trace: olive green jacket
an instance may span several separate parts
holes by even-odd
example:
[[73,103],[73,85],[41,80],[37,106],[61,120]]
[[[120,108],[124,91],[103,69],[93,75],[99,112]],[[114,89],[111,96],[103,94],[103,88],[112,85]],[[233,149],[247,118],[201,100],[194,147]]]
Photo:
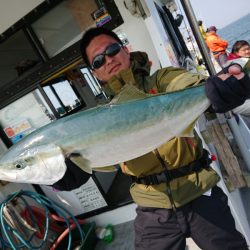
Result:
[[[127,70],[123,71],[118,75],[112,78],[105,86],[107,95],[114,96],[119,93],[125,83],[134,85],[145,92],[155,94],[153,93],[169,92],[185,88],[186,87],[198,84],[205,79],[201,76],[196,74],[192,74],[180,68],[169,67],[158,70],[151,76],[149,76],[150,70],[150,63],[146,54],[141,52],[133,52],[131,55],[131,67]],[[213,169],[207,170],[204,169],[196,175],[196,173],[175,179],[170,182],[171,195],[174,202],[175,207],[179,207],[189,202],[198,197],[211,188],[219,181],[219,177]],[[168,169],[178,168],[184,166],[200,157],[203,151],[202,142],[195,132],[193,137],[175,137],[157,149],[160,155]],[[146,185],[134,183],[131,186],[130,191],[133,199],[138,205],[146,207],[171,208],[173,205],[170,201],[167,190],[167,184],[163,183],[156,185]],[[153,151],[140,157],[126,162],[121,168],[125,174],[141,177],[162,172],[164,168]]]

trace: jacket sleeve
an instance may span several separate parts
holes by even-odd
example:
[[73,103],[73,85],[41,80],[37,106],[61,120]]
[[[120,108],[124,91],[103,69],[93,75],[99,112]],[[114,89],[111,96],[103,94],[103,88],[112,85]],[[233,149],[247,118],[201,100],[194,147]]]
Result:
[[159,92],[170,92],[186,88],[192,86],[197,85],[205,81],[206,77],[199,74],[196,74],[189,72],[182,68],[167,67],[167,68],[162,69],[157,72],[155,77],[157,78],[156,81],[157,88]]
[[224,40],[220,39],[222,38],[216,38],[218,39],[214,42],[218,45],[216,46],[226,49],[228,45],[228,42]]
[[208,38],[206,40],[207,45],[210,49],[212,51],[217,51],[226,50],[227,46],[228,46],[228,42],[224,40],[223,41],[220,37],[216,36],[208,36]]
[[202,83],[205,83],[205,88],[206,94],[212,105],[216,113],[224,113],[237,107],[243,104],[246,100],[250,98],[250,79],[246,74],[244,78],[239,80],[232,76],[227,79],[223,81],[217,76],[211,76],[207,78],[204,76],[187,72],[183,69],[170,67],[165,69],[159,70],[157,73],[157,87],[159,92],[170,92],[182,89]]
[[78,188],[87,182],[91,176],[91,175],[82,170],[68,158],[66,158],[65,161],[65,163],[67,167],[67,169],[63,177],[58,181],[52,185],[51,186],[56,189],[60,191],[71,191],[77,188]]

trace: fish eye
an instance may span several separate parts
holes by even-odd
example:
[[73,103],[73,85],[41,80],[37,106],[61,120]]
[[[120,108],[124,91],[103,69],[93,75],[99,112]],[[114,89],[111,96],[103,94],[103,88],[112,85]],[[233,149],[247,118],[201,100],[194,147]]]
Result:
[[15,164],[15,168],[18,169],[22,169],[27,165],[23,163],[25,162],[18,162],[16,163]]

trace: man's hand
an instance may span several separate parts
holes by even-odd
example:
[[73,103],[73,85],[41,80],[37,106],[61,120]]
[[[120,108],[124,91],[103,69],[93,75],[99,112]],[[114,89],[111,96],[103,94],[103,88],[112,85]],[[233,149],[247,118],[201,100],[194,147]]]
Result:
[[245,75],[242,71],[242,67],[238,64],[234,64],[231,66],[226,67],[222,72],[224,73],[222,73],[220,72],[217,76],[224,81],[225,80],[231,76],[233,76],[239,80],[243,78]]
[[205,88],[207,96],[211,102],[212,106],[217,113],[224,113],[233,109],[243,104],[246,99],[250,98],[250,78],[242,72],[242,67],[237,64],[232,64],[225,68],[215,76],[210,76],[207,80],[205,84]]
[[58,181],[52,185],[51,186],[57,190],[60,191],[71,191],[77,188],[78,188],[87,182],[91,176],[92,175],[84,171],[68,158],[66,158],[65,161],[65,163],[67,167],[67,169],[63,177]]

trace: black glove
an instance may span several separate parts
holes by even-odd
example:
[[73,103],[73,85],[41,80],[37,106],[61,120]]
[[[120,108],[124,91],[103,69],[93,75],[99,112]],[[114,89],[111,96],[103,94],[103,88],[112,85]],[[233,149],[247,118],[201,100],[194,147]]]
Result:
[[67,167],[67,169],[63,177],[58,181],[52,185],[51,186],[60,191],[70,191],[74,189],[78,188],[84,184],[88,181],[91,175],[92,174],[87,173],[82,170],[74,163],[68,158],[66,158],[65,161],[65,163]]
[[[216,113],[224,113],[237,107],[243,104],[246,99],[250,98],[250,78],[246,75],[241,79],[239,80],[233,76],[231,76],[224,81],[220,79],[217,75],[213,76],[210,76],[207,80],[205,84],[205,88],[206,94],[212,105],[212,106]],[[229,72],[227,66],[223,71],[223,73]],[[219,74],[222,72],[218,73]]]

